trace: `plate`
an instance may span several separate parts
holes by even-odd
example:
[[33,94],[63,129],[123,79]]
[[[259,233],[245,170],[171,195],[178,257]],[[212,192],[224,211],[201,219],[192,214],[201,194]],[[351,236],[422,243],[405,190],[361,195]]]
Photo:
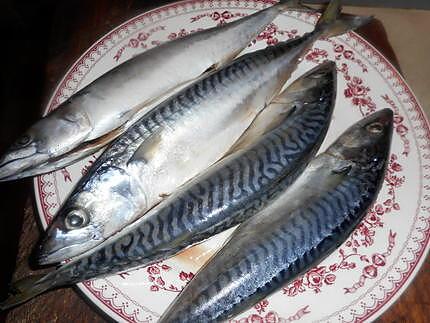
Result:
[[[421,108],[411,90],[396,70],[376,49],[354,32],[328,40],[318,41],[301,62],[293,78],[327,59],[335,61],[338,68],[338,95],[332,124],[322,148],[326,147],[344,130],[353,123],[373,111],[388,107],[395,111],[393,144],[385,182],[377,201],[363,221],[346,242],[321,264],[268,298],[231,320],[231,322],[287,322],[294,321],[337,322],[370,321],[375,319],[397,299],[413,278],[428,252],[430,233],[430,138],[429,125]],[[172,4],[141,14],[118,27],[95,43],[69,70],[54,92],[45,112],[50,111],[72,94],[108,70],[139,53],[165,42],[202,29],[229,22],[271,5],[269,1],[190,0]],[[77,285],[93,303],[115,320],[126,322],[155,322],[178,293],[215,249],[229,236],[230,230],[175,257],[151,266],[101,279],[86,282]],[[98,156],[94,155],[60,171],[37,177],[34,182],[38,209],[43,225],[47,225],[77,181],[88,169]],[[252,51],[304,33],[313,29],[318,16],[308,13],[286,12],[277,18],[245,51]]]

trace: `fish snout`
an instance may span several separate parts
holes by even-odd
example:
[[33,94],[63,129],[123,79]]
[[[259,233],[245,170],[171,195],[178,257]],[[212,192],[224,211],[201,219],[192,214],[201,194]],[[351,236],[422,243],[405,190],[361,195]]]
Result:
[[394,115],[393,111],[391,109],[385,108],[374,113],[371,120],[369,120],[369,123],[373,123],[376,122],[380,123],[384,127],[386,131],[388,131],[392,128]]
[[12,180],[20,178],[20,173],[29,167],[34,166],[36,162],[33,158],[36,154],[27,154],[27,151],[13,151],[7,152],[0,158],[0,181]]
[[[68,230],[61,222],[63,221],[57,218],[48,229],[46,234],[37,247],[34,252],[34,260],[39,265],[45,265],[59,263],[66,261],[69,259],[80,255],[84,252],[99,244],[101,239],[99,232],[94,228],[85,228],[73,230]],[[55,222],[60,222],[60,226],[59,224]]]
[[34,252],[33,257],[35,261],[38,265],[45,265],[57,263],[61,262],[65,259],[64,246],[64,240],[60,237],[65,234],[59,229],[57,228],[50,227],[43,238],[37,246]]
[[34,167],[47,160],[48,156],[38,151],[40,144],[29,135],[23,135],[10,146],[0,158],[0,181],[11,180],[18,179],[24,177],[21,173],[29,168]]

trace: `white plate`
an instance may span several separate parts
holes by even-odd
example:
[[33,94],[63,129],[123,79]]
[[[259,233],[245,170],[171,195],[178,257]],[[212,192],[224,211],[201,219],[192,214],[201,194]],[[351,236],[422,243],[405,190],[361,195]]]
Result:
[[[295,77],[327,58],[333,60],[338,64],[338,97],[333,121],[324,144],[323,149],[348,126],[374,110],[390,107],[395,111],[395,127],[391,160],[385,182],[377,202],[360,226],[344,245],[318,266],[280,291],[235,318],[231,322],[273,322],[308,321],[343,322],[373,320],[398,298],[417,272],[428,251],[430,210],[430,136],[428,123],[415,97],[401,76],[382,55],[357,34],[350,33],[341,37],[317,42],[299,66]],[[137,54],[160,43],[200,29],[231,21],[270,5],[268,1],[191,0],[168,5],[133,18],[106,35],[90,48],[70,69],[55,91],[46,111],[50,111],[76,91],[108,70]],[[228,234],[228,232],[165,262],[138,270],[80,284],[79,288],[102,310],[117,321],[142,322],[155,321],[212,251]],[[42,222],[46,227],[80,176],[97,156],[92,157],[57,172],[37,177],[34,182],[38,208]],[[311,30],[317,16],[288,12],[277,18],[248,50],[260,48]]]

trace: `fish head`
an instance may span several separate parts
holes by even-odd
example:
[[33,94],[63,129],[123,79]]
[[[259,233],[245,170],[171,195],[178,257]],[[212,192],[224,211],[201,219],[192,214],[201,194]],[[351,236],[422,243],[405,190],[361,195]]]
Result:
[[320,99],[326,95],[330,95],[335,99],[336,79],[336,64],[331,61],[327,61],[313,68],[294,81],[279,95],[277,99],[281,98],[282,102],[291,101],[297,109],[298,108],[305,107],[309,103],[316,102],[314,101]]
[[146,205],[142,202],[136,202],[135,196],[137,183],[122,169],[113,167],[100,168],[84,183],[77,186],[72,194],[61,208],[48,228],[42,240],[36,250],[36,262],[41,265],[58,263],[81,254],[95,247],[117,232],[144,210]]
[[[0,158],[0,181],[13,180],[25,177],[32,176],[37,173],[37,167],[45,163],[49,162],[74,148],[86,138],[91,129],[91,124],[86,114],[75,111],[76,112],[61,109],[53,112],[33,125],[10,146]],[[32,173],[31,169],[35,170]]]
[[393,129],[393,112],[389,109],[383,109],[368,116],[354,124],[348,129],[328,148],[327,153],[340,158],[340,159],[349,161],[356,165],[367,168],[371,165],[380,165],[377,167],[384,167],[390,147]]

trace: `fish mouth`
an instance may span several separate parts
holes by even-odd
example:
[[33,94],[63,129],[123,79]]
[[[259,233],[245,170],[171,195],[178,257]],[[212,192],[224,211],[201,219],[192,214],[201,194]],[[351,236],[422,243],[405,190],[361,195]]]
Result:
[[39,242],[33,253],[33,258],[36,264],[42,266],[61,263],[73,258],[77,257],[99,244],[102,240],[98,233],[92,233],[91,236],[76,232],[74,235],[72,231],[65,231],[58,228],[52,227],[46,232],[46,236]]
[[7,181],[16,180],[25,177],[33,176],[36,172],[38,166],[48,159],[47,155],[35,152],[35,153],[21,157],[14,157],[13,155],[19,154],[16,152],[10,154],[6,153],[0,160],[0,182]]
[[326,61],[316,66],[307,72],[301,77],[305,78],[307,77],[316,78],[323,78],[329,74],[336,74],[336,65],[337,64],[332,61]]
[[394,114],[392,110],[388,108],[386,108],[375,112],[367,118],[368,122],[369,123],[374,122],[378,122],[385,126],[385,127],[389,127],[392,125]]
[[68,261],[71,257],[76,255],[76,251],[79,246],[79,243],[66,246],[63,246],[63,244],[58,245],[58,241],[55,248],[50,248],[48,243],[41,243],[34,253],[34,258],[33,258],[37,265],[42,266],[56,264]]
[[7,181],[15,180],[19,179],[23,177],[22,174],[29,167],[20,167],[15,163],[21,163],[21,162],[26,160],[28,158],[19,158],[21,159],[17,159],[6,162],[0,165],[0,182]]

